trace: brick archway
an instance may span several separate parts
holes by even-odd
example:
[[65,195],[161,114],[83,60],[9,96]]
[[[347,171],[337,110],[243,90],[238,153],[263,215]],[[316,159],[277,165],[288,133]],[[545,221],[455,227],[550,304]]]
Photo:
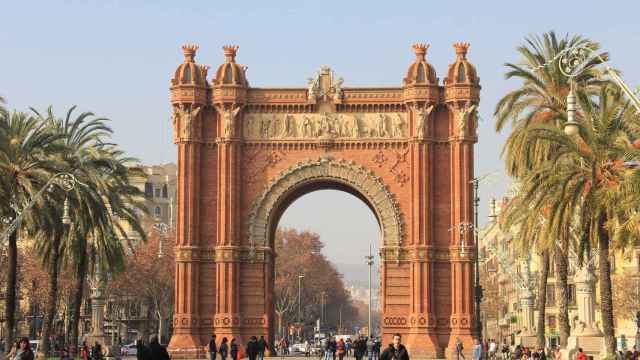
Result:
[[327,156],[314,160],[308,160],[297,164],[282,172],[256,200],[252,208],[248,222],[248,241],[251,248],[263,246],[267,248],[271,246],[268,240],[276,225],[282,212],[288,205],[291,199],[290,195],[314,184],[325,184],[336,183],[345,186],[347,190],[363,200],[373,211],[380,225],[384,247],[400,247],[404,233],[402,215],[398,204],[394,197],[382,180],[371,171],[352,161],[335,160]]
[[211,333],[237,339],[242,346],[250,335],[263,335],[273,341],[273,283],[274,255],[268,240],[283,210],[300,194],[323,186],[336,187],[360,197],[374,212],[382,229],[381,275],[382,341],[389,341],[393,333],[401,333],[413,357],[448,355],[458,337],[471,349],[473,330],[473,268],[475,245],[468,226],[472,223],[473,144],[477,141],[477,109],[480,88],[475,68],[465,59],[469,44],[457,43],[455,63],[450,65],[443,86],[425,57],[428,44],[415,44],[416,57],[399,87],[342,87],[344,81],[325,66],[302,88],[255,88],[248,85],[246,68],[234,62],[238,47],[224,46],[225,62],[219,66],[212,80],[207,79],[209,68],[195,63],[196,46],[183,46],[185,61],[177,69],[171,81],[174,139],[178,149],[178,182],[174,334],[168,347],[175,358],[202,358]]

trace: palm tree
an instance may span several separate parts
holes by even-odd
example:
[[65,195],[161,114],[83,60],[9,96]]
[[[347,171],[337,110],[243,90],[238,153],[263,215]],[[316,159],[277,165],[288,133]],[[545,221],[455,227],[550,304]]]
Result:
[[[0,218],[11,220],[15,219],[24,206],[33,198],[52,175],[55,167],[48,155],[56,151],[55,143],[57,136],[47,131],[46,125],[34,118],[19,112],[9,113],[3,109],[0,113],[0,193],[5,200],[0,202]],[[35,213],[40,214],[42,210],[43,202],[39,200],[32,209],[24,211],[24,219],[6,240],[2,239],[3,244],[7,240],[8,256],[7,286],[5,296],[5,348],[10,349],[13,341],[13,329],[15,325],[16,293],[17,258],[17,246],[18,234],[28,230],[40,217],[29,216]]]
[[[519,79],[523,82],[520,87],[501,98],[495,110],[497,132],[503,130],[510,120],[512,130],[503,149],[508,174],[520,180],[526,178],[532,170],[549,159],[556,149],[550,143],[527,140],[527,131],[530,127],[541,123],[561,128],[566,120],[566,98],[570,88],[570,79],[560,71],[558,58],[569,49],[580,45],[595,50],[599,48],[598,44],[580,36],[558,38],[553,31],[544,34],[540,37],[534,36],[526,39],[526,44],[517,49],[524,59],[522,64],[508,63],[504,65],[510,70],[505,75],[507,79]],[[560,238],[561,247],[555,251],[557,260],[558,284],[560,291],[560,312],[559,316],[560,332],[560,345],[566,346],[569,334],[567,266],[568,246],[569,242],[567,238]],[[600,71],[597,66],[600,60],[596,59],[587,64],[582,72],[573,80],[580,85],[581,91],[591,94],[597,91],[605,81],[601,80]],[[606,59],[609,55],[601,54],[601,59]]]
[[[124,249],[120,238],[127,238],[127,233],[120,224],[125,222],[144,239],[144,234],[138,218],[138,212],[144,206],[140,201],[142,193],[128,182],[132,173],[126,165],[134,160],[123,156],[113,145],[104,142],[110,138],[112,131],[106,124],[106,119],[94,117],[92,113],[86,112],[74,118],[72,106],[64,119],[56,118],[51,108],[47,110],[46,117],[33,110],[43,122],[47,123],[53,132],[60,135],[65,151],[62,155],[62,160],[67,171],[72,172],[82,186],[76,186],[68,198],[73,224],[65,234],[64,242],[56,241],[49,247],[42,247],[42,255],[56,268],[50,271],[49,291],[51,295],[47,308],[43,337],[46,340],[51,324],[46,321],[52,318],[56,308],[53,294],[57,293],[56,282],[57,268],[72,266],[76,271],[72,310],[71,338],[73,348],[77,349],[77,332],[84,289],[90,258],[94,266],[98,266],[107,271],[118,272],[124,267]],[[48,342],[43,340],[42,349],[45,354],[48,350]]]
[[629,197],[636,201],[640,195],[640,169],[629,170],[624,161],[636,163],[640,160],[640,151],[629,144],[640,136],[640,120],[616,86],[604,85],[596,98],[582,92],[577,93],[581,111],[579,115],[580,129],[579,136],[571,137],[555,126],[544,124],[535,125],[528,129],[527,142],[546,142],[555,149],[554,156],[532,172],[535,182],[531,181],[526,191],[525,199],[538,199],[539,203],[554,203],[549,213],[548,234],[561,238],[568,236],[572,226],[579,226],[579,233],[587,234],[590,245],[598,248],[599,286],[603,331],[608,354],[614,354],[615,344],[610,268],[610,248],[625,247],[638,239],[639,232],[637,223],[638,203],[629,202]]

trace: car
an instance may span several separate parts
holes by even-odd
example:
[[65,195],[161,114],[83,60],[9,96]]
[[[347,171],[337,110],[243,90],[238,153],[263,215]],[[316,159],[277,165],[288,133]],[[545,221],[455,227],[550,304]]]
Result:
[[136,356],[137,354],[137,346],[135,343],[131,343],[131,344],[121,346],[120,351],[121,355],[124,356]]
[[293,344],[289,346],[290,353],[298,352],[300,353],[304,353],[305,351],[305,344],[303,343],[296,343],[298,344]]
[[31,340],[29,341],[31,349],[35,355],[38,351],[38,349],[40,344],[40,340]]

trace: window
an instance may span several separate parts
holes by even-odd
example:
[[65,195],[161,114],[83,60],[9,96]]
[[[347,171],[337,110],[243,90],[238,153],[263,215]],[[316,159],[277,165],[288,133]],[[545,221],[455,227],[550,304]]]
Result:
[[553,330],[554,329],[556,328],[556,316],[554,315],[550,315],[547,320],[548,324],[548,328]]
[[549,305],[555,305],[556,301],[555,290],[555,285],[548,284],[546,290],[546,304]]
[[162,197],[166,199],[167,197],[168,199],[168,189],[166,184],[164,184],[162,188]]
[[161,190],[160,188],[156,188],[155,191],[155,196],[156,198],[160,198],[161,196]]
[[460,82],[465,82],[465,68],[464,64],[460,64],[459,68],[458,69],[457,81]]
[[568,304],[574,306],[576,305],[576,289],[575,284],[568,284]]
[[154,215],[157,217],[160,217],[161,215],[161,208],[158,206],[156,206],[154,211]]
[[145,196],[149,197],[153,197],[153,184],[149,182],[148,182],[146,183],[145,184]]

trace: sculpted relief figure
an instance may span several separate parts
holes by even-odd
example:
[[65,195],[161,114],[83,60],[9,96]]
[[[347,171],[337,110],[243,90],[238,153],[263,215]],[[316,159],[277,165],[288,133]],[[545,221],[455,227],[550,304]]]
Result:
[[319,78],[319,74],[314,78],[309,78],[307,79],[308,83],[308,100],[312,100],[316,98],[318,94]]
[[193,130],[193,122],[198,115],[201,110],[200,107],[193,108],[185,104],[183,104],[176,107],[173,114],[174,127],[178,126],[177,125],[177,120],[180,119],[180,133],[182,138],[191,138]]
[[[477,105],[472,105],[468,107],[462,107],[456,110],[457,132],[456,130],[458,136],[462,137],[466,135],[466,130],[469,122],[474,122],[474,115]],[[473,123],[471,127],[475,126]]]
[[283,125],[282,137],[293,137],[296,135],[295,132],[296,127],[295,124],[295,119],[292,115],[288,114],[285,114],[284,118]]
[[268,139],[270,136],[271,123],[270,119],[266,116],[262,116],[261,119],[261,126],[260,137],[266,139]]
[[302,126],[302,130],[301,132],[303,137],[307,138],[313,136],[313,130],[312,119],[308,116],[304,115],[306,116],[303,116]]
[[339,77],[335,83],[334,86],[334,100],[339,100],[342,98],[342,94],[343,92],[342,87],[341,87],[344,81],[342,77]]
[[396,138],[400,138],[404,136],[404,119],[403,119],[401,114],[396,114],[394,118],[393,119],[393,137]]
[[378,137],[386,137],[388,136],[386,128],[386,115],[382,114],[379,114],[376,124],[376,132]]
[[428,118],[430,114],[434,109],[434,105],[430,105],[429,107],[417,107],[416,118],[416,136],[422,138],[428,131]]
[[239,106],[232,110],[230,109],[225,110],[218,108],[223,114],[224,126],[224,133],[225,137],[229,137],[234,136],[236,127],[235,122],[236,117],[241,108]]

